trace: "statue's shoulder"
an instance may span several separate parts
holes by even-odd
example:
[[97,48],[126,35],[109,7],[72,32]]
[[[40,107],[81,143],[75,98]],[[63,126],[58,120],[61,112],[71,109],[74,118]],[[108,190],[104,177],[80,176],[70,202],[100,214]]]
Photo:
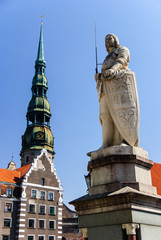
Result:
[[118,58],[121,57],[128,58],[129,60],[130,54],[130,53],[127,47],[122,46],[116,49],[115,50],[115,54],[117,54]]
[[130,55],[129,49],[126,47],[122,46],[118,48],[118,53],[122,54],[123,53],[127,55]]

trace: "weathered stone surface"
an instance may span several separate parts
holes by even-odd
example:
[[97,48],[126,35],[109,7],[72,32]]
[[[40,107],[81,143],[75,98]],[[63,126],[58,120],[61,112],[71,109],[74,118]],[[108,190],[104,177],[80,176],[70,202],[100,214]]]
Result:
[[112,155],[136,155],[141,157],[144,158],[148,159],[148,152],[143,149],[139,147],[130,146],[126,145],[116,145],[111,147],[98,149],[98,150],[87,153],[88,156],[90,156],[90,160],[98,159],[104,157]]
[[117,37],[113,34],[108,34],[105,38],[105,42],[106,48],[108,55],[105,59],[102,65],[102,72],[95,75],[95,79],[97,83],[97,89],[99,97],[100,107],[100,121],[102,128],[102,139],[103,141],[102,146],[103,148],[111,146],[118,145],[125,142],[132,146],[138,146],[140,114],[138,96],[135,77],[135,74],[128,69],[129,56],[130,54],[128,48],[119,46],[119,41]]

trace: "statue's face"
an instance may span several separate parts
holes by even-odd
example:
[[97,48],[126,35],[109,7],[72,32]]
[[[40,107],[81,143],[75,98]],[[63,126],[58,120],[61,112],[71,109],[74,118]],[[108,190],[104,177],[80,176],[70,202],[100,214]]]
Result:
[[108,49],[115,46],[115,40],[113,36],[109,34],[109,36],[108,34],[105,38],[105,45],[108,52]]

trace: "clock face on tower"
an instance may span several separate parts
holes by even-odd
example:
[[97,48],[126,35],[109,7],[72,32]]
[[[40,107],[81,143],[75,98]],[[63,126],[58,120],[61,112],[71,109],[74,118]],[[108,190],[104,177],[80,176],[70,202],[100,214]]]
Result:
[[36,139],[40,140],[44,139],[44,133],[42,132],[37,132],[35,138],[36,136]]

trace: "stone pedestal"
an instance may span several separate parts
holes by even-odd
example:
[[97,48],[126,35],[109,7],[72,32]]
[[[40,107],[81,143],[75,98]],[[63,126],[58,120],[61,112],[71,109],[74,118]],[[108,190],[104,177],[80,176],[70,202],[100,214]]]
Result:
[[148,159],[148,153],[144,150],[140,148],[128,146],[115,146],[109,148],[103,149],[89,153],[88,152],[88,156],[90,156],[90,160],[88,164],[88,170],[91,175],[91,186],[89,189],[89,195],[94,195],[103,193],[108,192],[113,192],[122,188],[126,186],[129,186],[140,191],[152,194],[156,194],[156,188],[152,186],[150,170],[154,163]]
[[100,150],[88,153],[90,160],[88,163],[88,169],[91,179],[91,184],[88,190],[88,194],[71,202],[75,206],[79,219],[79,229],[86,229],[86,239],[88,235],[88,240],[117,240],[115,239],[124,240],[156,240],[159,235],[161,235],[161,197],[157,195],[156,188],[152,186],[150,170],[154,163],[148,159],[148,153],[140,148],[125,146],[115,146],[105,149],[100,149]]

